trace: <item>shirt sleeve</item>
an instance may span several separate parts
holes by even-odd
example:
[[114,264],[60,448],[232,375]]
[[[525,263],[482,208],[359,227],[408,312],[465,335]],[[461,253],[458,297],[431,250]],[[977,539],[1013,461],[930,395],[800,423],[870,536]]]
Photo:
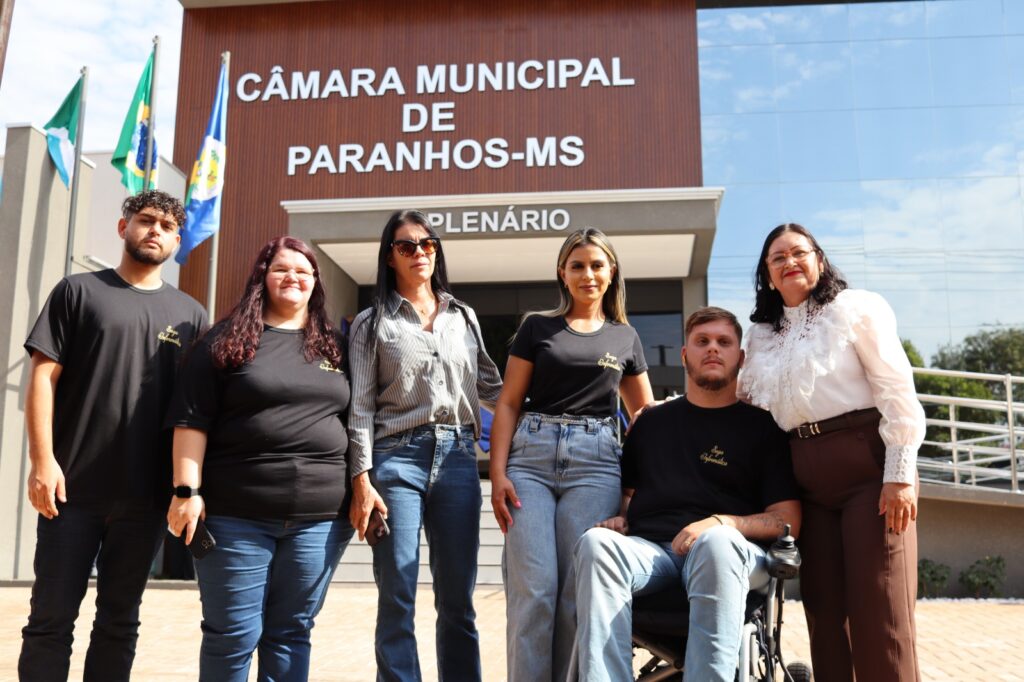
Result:
[[861,317],[854,346],[865,372],[876,406],[882,415],[879,431],[886,448],[883,482],[915,483],[917,452],[925,436],[925,417],[923,409],[917,398],[912,369],[898,334],[895,315],[886,301],[878,294],[867,294],[861,304]]
[[349,446],[347,455],[349,475],[354,477],[371,469],[377,395],[378,391],[377,372],[377,354],[374,345],[370,344],[368,336],[371,317],[373,313],[371,309],[355,319],[352,326],[349,347],[349,360],[351,384],[351,398],[348,423]]
[[531,362],[536,362],[536,350],[534,342],[533,333],[536,321],[535,319],[536,315],[532,315],[525,318],[521,323],[517,331],[509,351],[509,354]]
[[61,364],[66,364],[66,350],[73,346],[74,318],[74,300],[67,278],[60,281],[51,292],[24,345],[29,355],[36,351]]
[[472,308],[466,307],[470,321],[474,328],[471,332],[478,341],[477,366],[477,387],[480,403],[493,412],[503,384],[500,373],[494,362],[489,356],[485,347],[482,342],[482,332],[475,312]]
[[642,341],[634,328],[628,327],[632,331],[633,339],[633,343],[632,358],[625,368],[624,375],[639,375],[647,371],[648,367],[643,349]]
[[208,431],[219,415],[223,383],[223,372],[214,365],[211,350],[214,334],[209,334],[189,352],[184,365],[179,373],[176,387],[169,411],[167,421],[169,426],[193,428]]

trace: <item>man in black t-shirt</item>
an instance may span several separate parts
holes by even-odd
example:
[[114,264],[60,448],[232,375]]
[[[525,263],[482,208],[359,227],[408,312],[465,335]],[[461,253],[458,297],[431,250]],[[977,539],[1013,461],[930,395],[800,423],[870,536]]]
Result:
[[732,314],[719,308],[702,308],[687,318],[682,356],[687,372],[687,395],[647,411],[632,427],[623,449],[624,514],[605,521],[583,535],[575,549],[580,680],[632,680],[631,607],[633,595],[658,591],[683,582],[691,606],[684,675],[687,682],[732,681],[735,677],[747,593],[768,583],[763,546],[790,524],[794,535],[799,532],[800,508],[785,434],[776,426],[770,414],[736,399],[736,380],[743,357],[740,326]]
[[164,514],[171,480],[170,431],[162,427],[180,360],[207,322],[205,312],[194,300],[160,280],[161,266],[180,242],[179,229],[186,219],[179,200],[153,189],[125,200],[117,230],[126,245],[118,268],[66,277],[52,290],[25,344],[32,361],[25,408],[31,466],[27,484],[29,501],[39,513],[30,616],[23,637],[18,676],[23,680],[67,680],[74,624],[95,563],[97,574],[96,614],[85,663],[84,680],[128,680],[135,653],[141,598],[155,554],[165,533]]

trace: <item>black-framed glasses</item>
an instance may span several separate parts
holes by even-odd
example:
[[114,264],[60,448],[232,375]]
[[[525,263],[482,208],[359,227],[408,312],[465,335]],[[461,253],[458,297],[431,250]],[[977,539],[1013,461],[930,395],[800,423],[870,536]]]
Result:
[[408,240],[395,240],[390,244],[402,257],[412,257],[416,252],[417,248],[422,249],[425,255],[430,255],[436,252],[440,245],[440,239],[435,237],[428,237],[418,241]]

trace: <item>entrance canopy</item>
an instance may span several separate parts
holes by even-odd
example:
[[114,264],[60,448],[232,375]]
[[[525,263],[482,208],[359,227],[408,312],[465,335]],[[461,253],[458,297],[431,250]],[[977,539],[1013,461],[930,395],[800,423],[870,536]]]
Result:
[[628,280],[702,278],[706,275],[723,188],[667,188],[659,189],[399,197],[376,199],[341,199],[280,202],[289,216],[289,233],[314,244],[358,286],[373,284],[381,230],[393,211],[412,207],[424,211],[443,239],[450,279],[454,282],[483,283],[553,281],[558,250],[568,232],[585,227],[597,227],[611,237],[624,273]]

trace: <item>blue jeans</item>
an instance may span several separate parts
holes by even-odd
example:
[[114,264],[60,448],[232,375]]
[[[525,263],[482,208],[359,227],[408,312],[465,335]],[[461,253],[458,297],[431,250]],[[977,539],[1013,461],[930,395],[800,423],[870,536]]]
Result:
[[373,548],[374,573],[379,591],[376,636],[377,680],[411,681],[421,679],[413,622],[419,563],[420,528],[425,529],[437,613],[436,642],[439,682],[468,682],[481,679],[479,644],[472,598],[477,574],[481,493],[472,428],[441,425],[425,425],[376,441],[374,447],[371,481],[388,506],[391,534]]
[[84,681],[128,681],[135,654],[139,623],[139,608],[155,554],[166,532],[165,513],[147,500],[91,504],[57,503],[59,515],[51,521],[39,515],[34,563],[35,574],[28,625],[22,630],[23,640],[18,667],[20,680],[67,680],[74,627],[94,563],[97,569],[96,613],[84,667]]
[[303,681],[307,679],[310,659],[310,633],[323,603],[330,580],[353,531],[346,519],[301,522],[285,521],[260,521],[223,516],[209,515],[206,524],[217,543],[216,548],[196,563],[203,615],[200,660],[200,679],[212,682],[246,682],[253,651],[258,649],[258,680],[278,682]]
[[763,588],[769,582],[765,550],[745,539],[735,528],[720,526],[703,532],[685,556],[676,556],[668,543],[657,544],[636,536],[625,536],[605,528],[590,529],[580,540],[575,550],[575,564],[579,622],[577,635],[580,673],[579,681],[632,680],[632,595],[656,592],[682,583],[689,598],[690,618],[685,659],[684,681],[689,682],[732,682],[735,678],[748,590]]
[[566,679],[575,631],[575,592],[571,576],[572,548],[583,533],[598,522],[618,513],[621,503],[620,450],[610,421],[587,417],[553,417],[527,412],[520,421],[513,438],[506,473],[513,483],[522,506],[511,510],[514,522],[505,538],[504,564],[507,607],[507,661],[509,682],[536,682]]

